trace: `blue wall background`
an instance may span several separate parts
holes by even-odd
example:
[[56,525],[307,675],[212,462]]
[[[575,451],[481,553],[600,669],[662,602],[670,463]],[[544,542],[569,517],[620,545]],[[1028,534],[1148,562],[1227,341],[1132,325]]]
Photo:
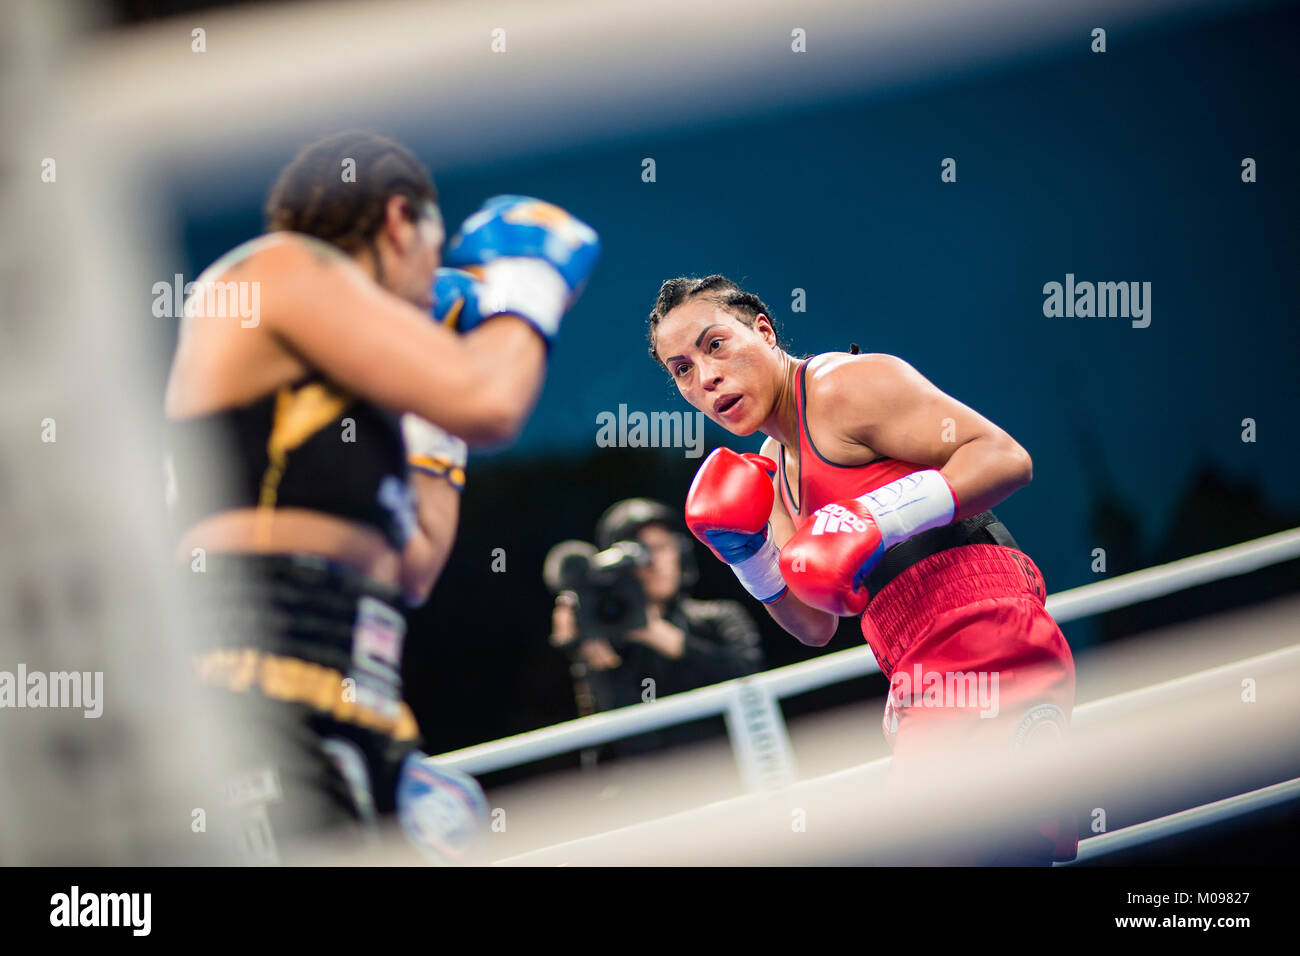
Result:
[[[1211,468],[1277,515],[1300,517],[1295,428],[1298,402],[1296,119],[1292,92],[1297,18],[1293,8],[1255,7],[1244,13],[1109,38],[1110,52],[1095,56],[1082,44],[891,92],[707,125],[694,124],[686,101],[675,131],[438,173],[447,220],[457,223],[491,193],[514,192],[539,195],[569,208],[600,230],[606,251],[597,273],[567,320],[538,409],[516,445],[473,462],[470,481],[501,468],[546,485],[550,462],[596,455],[596,416],[623,403],[641,411],[689,409],[646,353],[645,318],[663,278],[724,272],[769,301],[796,354],[860,347],[903,356],[943,389],[1009,430],[1035,457],[1035,482],[998,509],[1055,591],[1090,582],[1093,547],[1117,544],[1099,539],[1098,509],[1127,513],[1135,524],[1110,570],[1140,566],[1174,530],[1175,512],[1197,474]],[[222,205],[207,184],[202,195],[178,185],[189,275],[261,227],[256,196],[233,192]],[[1068,273],[1082,280],[1152,282],[1151,325],[1137,330],[1122,318],[1044,318],[1042,287]],[[760,439],[737,440],[710,424],[707,443],[756,450]],[[416,146],[445,131],[404,130],[382,127]],[[685,493],[680,449],[661,459]],[[958,182],[940,182],[942,158],[956,158]],[[1241,182],[1241,160],[1257,159],[1259,182]],[[789,313],[794,288],[806,290],[807,312]],[[565,535],[584,535],[603,498]],[[1076,647],[1092,639],[1088,625],[1066,629]],[[1243,418],[1257,421],[1257,442],[1241,441]],[[640,179],[644,157],[657,161],[657,182]]]
[[[684,102],[681,132],[437,176],[447,219],[459,222],[485,196],[506,190],[543,196],[570,208],[599,228],[606,252],[594,279],[567,322],[538,411],[506,457],[591,451],[603,410],[688,410],[666,377],[645,355],[645,316],[664,277],[724,272],[759,294],[773,307],[796,354],[860,347],[903,356],[945,390],[1011,431],[1036,459],[1036,481],[1002,508],[1056,590],[1091,580],[1088,473],[1100,454],[1149,535],[1159,535],[1190,472],[1205,460],[1256,482],[1279,508],[1300,511],[1300,488],[1294,479],[1300,324],[1294,292],[1297,256],[1296,126],[1292,92],[1295,16],[1284,10],[1111,40],[1107,54],[1062,50],[945,85],[694,129]],[[1152,282],[1151,327],[1138,330],[1122,319],[1044,318],[1042,285],[1071,272],[1079,279]],[[185,221],[192,272],[260,227],[256,200]],[[1239,164],[1246,155],[1259,161],[1259,183],[1242,184]],[[709,442],[757,448],[709,424]],[[940,159],[956,158],[958,182],[940,183]],[[641,182],[642,157],[656,159],[657,182]],[[807,312],[789,313],[794,288],[806,289]],[[1243,444],[1241,420],[1258,422],[1258,442]],[[1081,445],[1079,427],[1091,430],[1096,446]]]

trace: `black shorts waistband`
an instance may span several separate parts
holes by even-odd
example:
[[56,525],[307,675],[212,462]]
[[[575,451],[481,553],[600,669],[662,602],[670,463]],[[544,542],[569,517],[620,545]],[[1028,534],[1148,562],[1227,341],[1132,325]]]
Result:
[[415,717],[402,697],[401,662],[407,624],[395,589],[385,587],[337,563],[311,555],[243,555],[222,554],[207,556],[205,570],[188,583],[196,603],[198,642],[194,661],[201,686],[240,694],[251,693],[281,703],[320,733],[350,724],[359,733],[408,742],[419,736]]
[[405,633],[405,618],[399,590],[379,584],[356,571],[322,557],[305,554],[207,554],[203,571],[190,573],[189,587],[208,625],[200,630],[201,649],[246,648],[313,662],[346,673],[354,667],[359,652],[364,655],[372,649],[355,647],[359,631],[364,639],[372,633],[376,645],[395,642],[398,660]]
[[1018,545],[1009,531],[991,511],[986,511],[914,536],[890,548],[867,578],[866,588],[873,599],[892,581],[910,567],[930,556],[950,548],[973,544],[994,544],[1018,550]]

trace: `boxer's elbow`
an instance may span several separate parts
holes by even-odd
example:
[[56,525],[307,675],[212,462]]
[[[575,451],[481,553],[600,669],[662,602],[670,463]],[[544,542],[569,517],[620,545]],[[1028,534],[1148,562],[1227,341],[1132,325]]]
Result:
[[520,401],[516,391],[508,386],[508,382],[494,387],[483,388],[479,392],[475,408],[474,423],[470,434],[463,436],[472,445],[495,445],[507,443],[515,438],[526,423],[531,405]]
[[1028,452],[1012,438],[1006,436],[1001,443],[999,454],[1004,486],[1008,488],[1008,493],[1028,485],[1033,479],[1033,462]]
[[1022,446],[1016,443],[1014,460],[1016,468],[1017,486],[1022,487],[1026,486],[1032,482],[1033,474],[1033,464],[1031,456]]
[[828,628],[824,627],[820,628],[816,631],[808,634],[795,634],[796,638],[803,644],[810,647],[821,648],[826,646],[834,636],[835,630],[834,622]]
[[824,647],[833,637],[838,626],[838,617],[831,613],[808,605],[788,591],[775,602],[765,605],[769,615],[789,634],[805,646]]
[[838,627],[839,618],[832,613],[809,608],[809,612],[799,621],[799,625],[793,632],[796,639],[806,646],[819,648],[827,645],[833,638]]

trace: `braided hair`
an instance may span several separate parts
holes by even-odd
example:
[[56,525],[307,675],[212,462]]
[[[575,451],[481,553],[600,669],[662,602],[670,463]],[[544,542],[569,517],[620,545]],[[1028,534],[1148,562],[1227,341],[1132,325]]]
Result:
[[659,323],[675,308],[690,299],[700,296],[706,297],[727,310],[743,324],[752,329],[759,313],[767,317],[778,334],[777,347],[784,347],[771,310],[757,295],[743,290],[734,282],[721,275],[714,274],[703,278],[677,277],[663,282],[655,304],[648,318],[649,354],[663,368],[663,364],[656,352],[656,336]]
[[[312,236],[331,244],[351,255],[373,244],[385,221],[387,201],[396,194],[409,200],[409,217],[414,221],[436,213],[437,192],[428,170],[403,146],[383,136],[363,131],[350,131],[332,135],[302,148],[280,175],[270,191],[264,208],[267,231],[292,231]],[[356,176],[343,175],[351,168]]]

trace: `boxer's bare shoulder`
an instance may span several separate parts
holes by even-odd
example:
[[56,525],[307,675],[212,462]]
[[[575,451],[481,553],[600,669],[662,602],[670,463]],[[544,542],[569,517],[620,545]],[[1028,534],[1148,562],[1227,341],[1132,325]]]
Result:
[[881,422],[889,419],[915,395],[918,383],[923,381],[910,365],[898,357],[883,353],[856,354],[833,352],[818,356],[809,363],[806,379],[805,407],[808,435],[814,446],[832,461],[847,466],[865,464],[880,455],[862,436]]
[[807,376],[807,400],[810,405],[815,402],[830,407],[836,407],[844,402],[857,402],[863,398],[864,392],[885,394],[905,385],[917,374],[914,368],[901,358],[885,353],[866,353],[855,355],[847,353],[833,352],[818,356],[809,365]]
[[349,261],[344,253],[330,244],[311,236],[285,231],[275,231],[246,241],[228,251],[212,263],[199,277],[198,282],[213,281],[228,273],[255,271],[272,272],[311,262],[321,265],[345,264]]

